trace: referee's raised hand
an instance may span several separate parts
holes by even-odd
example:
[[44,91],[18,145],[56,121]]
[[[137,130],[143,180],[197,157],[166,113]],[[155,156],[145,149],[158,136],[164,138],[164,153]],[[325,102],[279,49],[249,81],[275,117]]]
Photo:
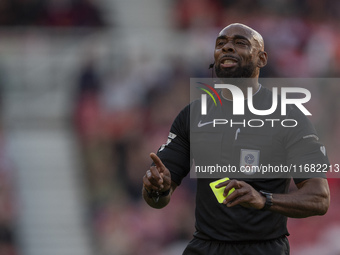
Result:
[[153,161],[155,165],[156,166],[151,166],[150,169],[146,171],[146,173],[143,178],[143,183],[146,190],[151,191],[157,191],[161,192],[169,190],[171,186],[171,177],[170,172],[164,165],[160,158],[154,153],[150,153],[150,156]]

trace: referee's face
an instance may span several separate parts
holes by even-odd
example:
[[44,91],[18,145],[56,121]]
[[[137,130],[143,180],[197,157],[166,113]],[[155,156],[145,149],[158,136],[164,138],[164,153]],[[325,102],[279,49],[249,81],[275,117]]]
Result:
[[266,55],[264,64],[264,58],[260,56],[263,49],[263,44],[262,37],[255,31],[248,27],[241,24],[232,24],[222,30],[216,40],[214,55],[215,61],[215,71],[217,76],[221,78],[236,78],[240,77],[249,78],[254,78],[259,76],[259,69],[266,64]]

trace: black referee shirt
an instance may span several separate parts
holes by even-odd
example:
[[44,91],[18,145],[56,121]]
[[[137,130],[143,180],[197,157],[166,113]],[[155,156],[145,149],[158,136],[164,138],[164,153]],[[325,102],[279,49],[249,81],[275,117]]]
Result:
[[[287,105],[287,116],[281,116],[279,100],[277,111],[269,116],[254,116],[245,104],[245,115],[241,116],[232,114],[232,102],[222,98],[224,107],[216,107],[211,100],[208,100],[207,115],[201,115],[201,104],[199,100],[193,102],[182,110],[176,118],[171,128],[167,142],[160,148],[157,154],[171,173],[172,180],[179,186],[184,177],[188,174],[193,163],[198,166],[207,164],[232,165],[238,168],[250,161],[257,161],[257,165],[282,165],[329,164],[324,148],[318,141],[316,132],[309,120],[295,105]],[[220,178],[212,178],[197,178],[196,208],[195,212],[196,220],[196,231],[195,236],[205,239],[223,241],[236,241],[267,240],[276,238],[288,234],[287,227],[287,218],[281,214],[249,208],[245,208],[239,205],[229,208],[222,204],[218,203],[208,183]],[[262,190],[273,193],[287,193],[290,181],[289,174],[279,175],[274,178],[253,178],[248,174],[238,174],[236,179],[245,181],[251,185],[257,190]],[[260,91],[253,96],[254,109],[263,110],[269,109],[272,104],[272,92],[262,86]],[[267,119],[295,119],[299,125],[293,128],[284,127],[278,122],[273,123],[268,121],[261,127],[255,128],[246,124],[249,119]],[[294,177],[295,184],[310,177],[325,177],[325,173],[314,173],[310,176]],[[229,123],[225,125],[218,125],[213,129],[211,120],[215,119],[226,119]],[[249,156],[249,151],[251,155],[247,162],[245,155]],[[230,125],[230,120],[238,124]],[[224,177],[229,177],[227,173]]]

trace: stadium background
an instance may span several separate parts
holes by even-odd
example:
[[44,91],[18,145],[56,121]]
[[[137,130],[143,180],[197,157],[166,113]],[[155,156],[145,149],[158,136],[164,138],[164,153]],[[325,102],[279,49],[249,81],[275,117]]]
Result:
[[[0,76],[1,98],[0,145],[0,254],[47,255],[51,254],[162,255],[180,254],[186,244],[191,238],[194,226],[194,199],[195,181],[187,178],[174,195],[170,205],[162,210],[155,210],[146,206],[140,195],[142,177],[150,163],[149,152],[156,151],[165,140],[174,117],[189,101],[189,77],[210,77],[208,66],[211,62],[216,34],[226,25],[232,22],[242,22],[260,31],[264,37],[269,55],[269,65],[263,69],[262,77],[340,77],[340,3],[336,1],[228,0],[168,0],[164,1],[150,0],[2,0],[0,4]],[[331,178],[329,182],[332,196],[331,206],[326,216],[289,220],[290,242],[294,255],[340,255],[340,224],[339,179]],[[312,118],[327,149],[331,163],[339,163],[340,141],[340,106],[339,102],[340,86],[323,86],[312,92],[318,103],[312,106]]]

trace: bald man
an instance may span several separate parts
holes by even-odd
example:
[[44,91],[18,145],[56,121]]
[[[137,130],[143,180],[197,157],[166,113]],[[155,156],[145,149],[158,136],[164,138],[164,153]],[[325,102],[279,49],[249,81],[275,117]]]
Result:
[[[186,248],[183,254],[188,255],[194,254],[211,255],[227,254],[258,255],[289,254],[290,250],[288,240],[287,217],[300,218],[326,214],[330,201],[328,183],[324,173],[308,178],[293,178],[298,190],[288,192],[290,178],[262,179],[242,178],[223,181],[215,186],[216,189],[223,189],[225,198],[222,203],[218,202],[210,186],[213,179],[197,178],[196,209],[196,231],[193,238]],[[317,164],[329,164],[327,156],[320,149],[321,144],[315,138],[317,134],[308,119],[295,106],[288,107],[287,114],[299,120],[299,125],[293,129],[273,128],[267,127],[255,129],[233,127],[223,128],[218,140],[206,126],[200,125],[202,116],[193,110],[201,107],[200,101],[194,101],[180,112],[171,127],[167,143],[159,148],[157,154],[150,153],[153,163],[143,178],[143,198],[152,208],[162,208],[168,204],[173,193],[184,177],[189,173],[194,158],[196,165],[200,165],[201,159],[198,155],[204,155],[226,165],[235,164],[239,167],[250,161],[258,160],[259,164],[281,165],[310,163]],[[267,57],[262,36],[255,30],[245,25],[236,23],[223,28],[216,39],[214,55],[214,66],[216,75],[222,80],[228,78],[251,78],[236,84],[246,95],[247,87],[252,87],[254,108],[263,110],[271,108],[272,92],[258,84],[259,70],[267,64]],[[226,119],[234,117],[232,113],[232,95],[230,90],[222,89],[220,93],[224,105],[219,110],[210,102],[207,107],[212,115],[219,111]],[[204,146],[192,146],[190,151],[190,139],[201,142]],[[218,154],[214,148],[223,148]],[[241,117],[247,119],[251,115],[247,114]],[[278,118],[282,116],[273,115],[272,118]],[[208,132],[200,132],[203,128]]]

